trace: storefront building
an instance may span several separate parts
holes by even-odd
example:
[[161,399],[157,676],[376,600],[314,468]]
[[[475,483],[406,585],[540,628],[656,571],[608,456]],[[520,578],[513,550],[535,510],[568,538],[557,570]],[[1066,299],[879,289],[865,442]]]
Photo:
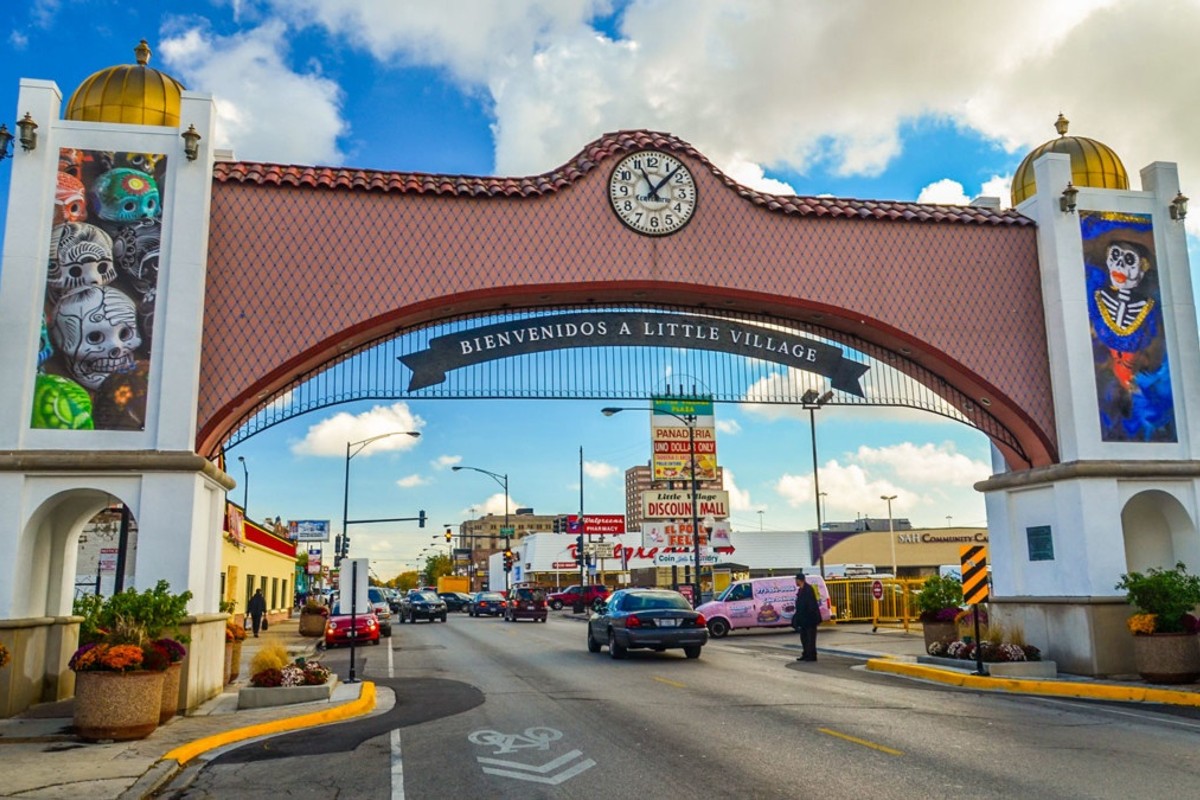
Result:
[[248,601],[257,589],[261,589],[267,604],[269,620],[282,619],[290,615],[294,602],[296,546],[286,535],[286,528],[267,527],[243,518],[241,508],[228,502],[222,547],[221,596],[225,603],[231,603],[236,619],[244,618]]

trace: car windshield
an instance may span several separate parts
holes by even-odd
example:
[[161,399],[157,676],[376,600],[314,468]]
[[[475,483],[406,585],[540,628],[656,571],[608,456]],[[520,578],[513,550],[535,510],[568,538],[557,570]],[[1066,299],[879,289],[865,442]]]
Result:
[[543,593],[539,590],[535,590],[527,588],[521,588],[513,590],[514,596],[522,600],[540,600],[544,599]]
[[626,595],[621,605],[622,610],[629,611],[662,610],[660,609],[691,610],[690,604],[680,594],[663,592],[664,593],[642,593]]
[[386,602],[386,596],[381,590],[374,588],[370,588],[368,591],[370,601],[374,603],[381,603]]
[[501,595],[497,593],[483,593],[479,595],[478,599],[484,601],[498,601],[503,599]]
[[440,599],[436,593],[427,591],[418,593],[413,597],[427,602],[438,602]]

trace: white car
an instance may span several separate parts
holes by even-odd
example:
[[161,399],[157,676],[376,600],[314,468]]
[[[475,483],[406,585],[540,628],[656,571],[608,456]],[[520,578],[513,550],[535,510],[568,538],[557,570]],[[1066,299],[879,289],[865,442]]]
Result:
[[391,617],[392,613],[388,595],[382,587],[370,586],[368,590],[368,598],[373,612],[379,620],[381,636],[390,636],[392,631]]

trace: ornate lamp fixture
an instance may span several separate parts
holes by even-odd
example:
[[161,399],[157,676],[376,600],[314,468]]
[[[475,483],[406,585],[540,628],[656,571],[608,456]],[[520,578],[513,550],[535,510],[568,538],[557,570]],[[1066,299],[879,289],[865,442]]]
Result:
[[1065,213],[1075,213],[1077,206],[1077,201],[1078,189],[1074,186],[1072,182],[1068,182],[1067,186],[1062,193],[1060,200],[1060,209]]
[[184,151],[186,156],[189,161],[193,161],[197,159],[199,151],[199,142],[202,137],[196,130],[193,124],[189,124],[189,128],[180,135],[184,140]]
[[1189,199],[1180,190],[1169,206],[1170,215],[1173,220],[1184,220],[1187,214],[1187,205]]
[[36,130],[38,126],[28,111],[24,116],[17,124],[19,131],[19,140],[24,150],[28,152],[34,150],[37,144],[37,137]]

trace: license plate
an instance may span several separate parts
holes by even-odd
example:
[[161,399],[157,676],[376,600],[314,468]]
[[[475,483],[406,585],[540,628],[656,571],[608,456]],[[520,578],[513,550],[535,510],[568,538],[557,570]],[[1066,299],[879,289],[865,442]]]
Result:
[[356,632],[354,631],[349,631],[348,630],[347,635],[350,639],[356,636]]
[[677,627],[679,624],[679,619],[658,619],[658,627]]

